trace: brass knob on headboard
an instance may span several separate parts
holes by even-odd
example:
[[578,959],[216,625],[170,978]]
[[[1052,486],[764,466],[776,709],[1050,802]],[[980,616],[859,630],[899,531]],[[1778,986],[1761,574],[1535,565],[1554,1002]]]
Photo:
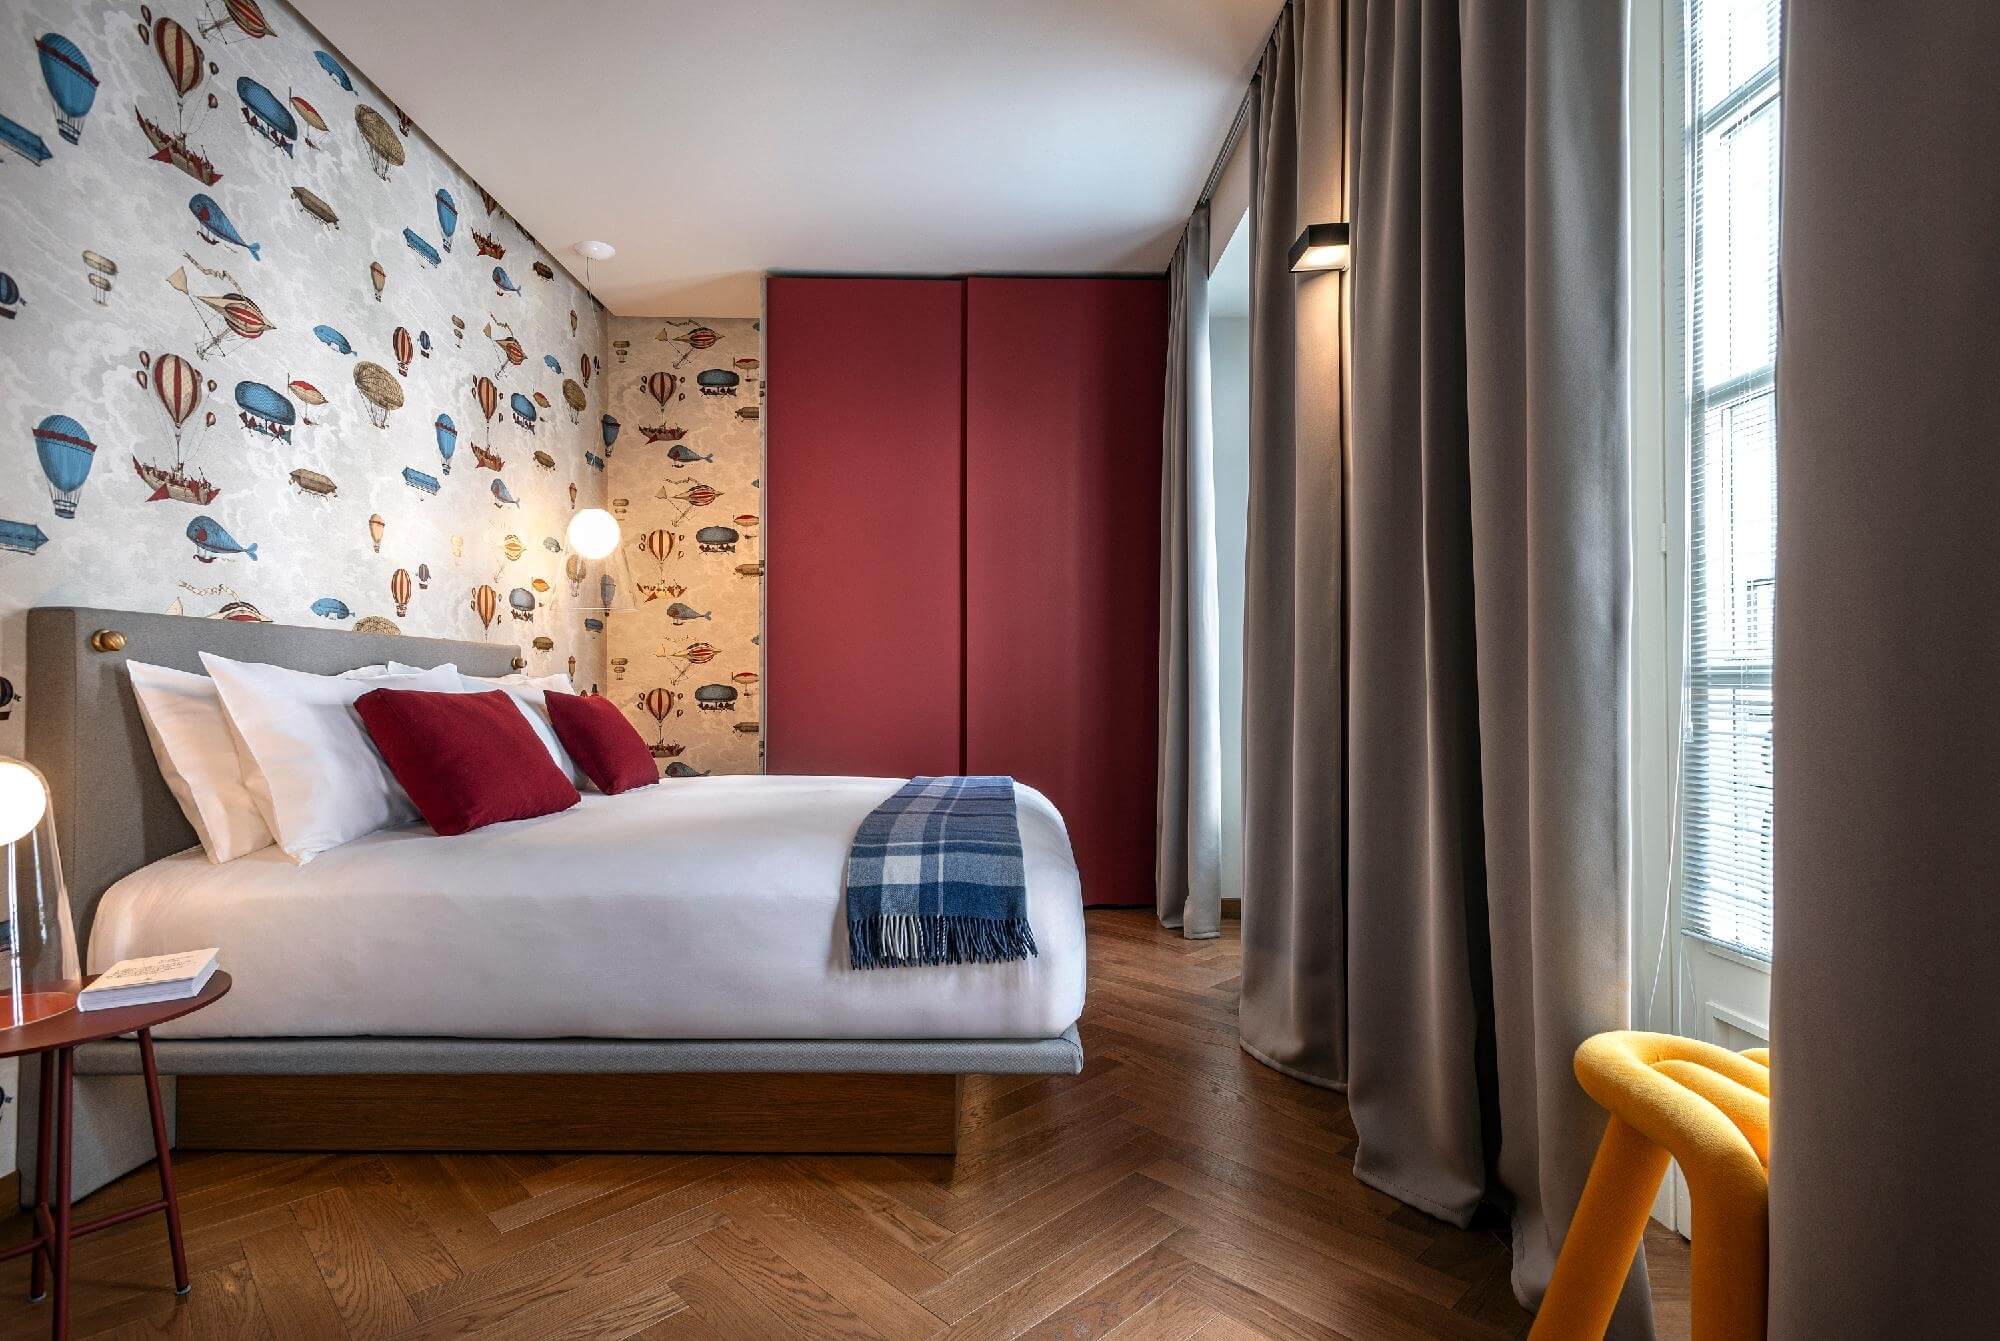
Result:
[[510,665],[517,670],[525,669],[528,664],[527,659],[517,656],[511,660]]
[[126,636],[121,632],[101,628],[92,634],[89,641],[92,649],[100,653],[110,653],[122,651],[126,645]]

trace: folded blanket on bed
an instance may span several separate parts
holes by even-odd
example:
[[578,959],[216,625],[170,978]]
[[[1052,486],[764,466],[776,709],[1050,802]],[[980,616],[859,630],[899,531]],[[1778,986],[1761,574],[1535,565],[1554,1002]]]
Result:
[[854,969],[1022,960],[1038,953],[1027,915],[1024,865],[1011,777],[976,776],[914,778],[865,818],[851,846],[845,881],[851,965]]

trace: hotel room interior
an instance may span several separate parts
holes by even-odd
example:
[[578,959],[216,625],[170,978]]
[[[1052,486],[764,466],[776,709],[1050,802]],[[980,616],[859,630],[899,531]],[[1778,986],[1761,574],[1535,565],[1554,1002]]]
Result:
[[1983,0],[739,0],[8,0],[0,9],[0,947],[0,1338],[1415,1338],[1963,1338],[2000,1335],[2000,526],[2000,7]]

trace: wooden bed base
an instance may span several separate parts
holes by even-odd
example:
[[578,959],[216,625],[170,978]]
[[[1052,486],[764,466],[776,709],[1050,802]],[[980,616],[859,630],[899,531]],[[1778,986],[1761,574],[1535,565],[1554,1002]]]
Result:
[[944,1074],[682,1072],[646,1074],[447,1074],[179,1075],[175,1145],[184,1149],[319,1151],[554,1151],[950,1154],[955,1151],[960,1076]]

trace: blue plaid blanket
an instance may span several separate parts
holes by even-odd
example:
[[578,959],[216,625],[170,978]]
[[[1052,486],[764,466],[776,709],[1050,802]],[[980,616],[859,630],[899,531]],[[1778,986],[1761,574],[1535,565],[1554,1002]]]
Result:
[[1038,953],[1027,916],[1024,868],[1012,779],[1008,777],[915,777],[865,818],[851,846],[845,881],[851,966],[855,969],[1022,960]]

